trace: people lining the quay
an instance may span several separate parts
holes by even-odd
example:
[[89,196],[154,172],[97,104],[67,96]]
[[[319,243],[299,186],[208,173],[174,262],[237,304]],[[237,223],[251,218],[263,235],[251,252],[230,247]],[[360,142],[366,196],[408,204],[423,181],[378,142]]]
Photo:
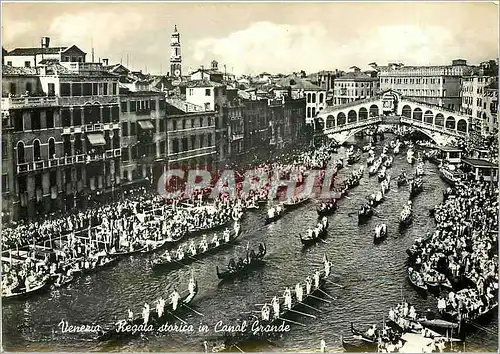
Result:
[[498,291],[498,259],[497,255],[498,203],[498,188],[485,182],[477,181],[463,181],[454,188],[442,204],[435,207],[436,231],[424,240],[417,240],[411,249],[413,266],[425,275],[434,273],[443,274],[451,280],[454,290],[449,292],[447,297],[438,298],[437,305],[439,312],[447,315],[455,320],[459,320],[464,318],[473,319],[497,305]]

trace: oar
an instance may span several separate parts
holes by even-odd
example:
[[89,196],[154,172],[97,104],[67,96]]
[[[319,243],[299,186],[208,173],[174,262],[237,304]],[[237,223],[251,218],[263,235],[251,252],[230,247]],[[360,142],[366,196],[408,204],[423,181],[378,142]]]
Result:
[[308,296],[313,298],[319,300],[323,301],[327,303],[331,303],[331,301],[326,300],[315,296],[310,294],[309,296],[308,294]]
[[320,311],[320,310],[313,307],[303,302],[297,302],[303,306],[307,306],[306,307],[316,311],[320,313],[322,313],[322,311]]
[[320,241],[326,244],[328,244],[330,243],[320,238],[319,239]]
[[244,351],[235,344],[232,345],[237,348],[241,353],[244,353]]
[[333,300],[336,300],[337,298],[332,296],[320,289],[318,289],[321,293],[330,298]]
[[284,318],[279,318],[277,319],[281,320],[292,323],[292,324],[296,324],[301,326],[306,327],[306,325],[298,322],[294,321]]
[[183,303],[182,305],[193,312],[201,316],[204,316],[204,314],[202,314],[202,313],[195,310],[191,308],[186,304]]
[[167,312],[174,317],[180,321],[185,324],[187,324],[187,322],[177,316],[171,312],[167,310],[165,311]]
[[296,310],[290,309],[289,311],[302,315],[307,316],[312,318],[316,318],[316,316],[309,314],[301,312]]

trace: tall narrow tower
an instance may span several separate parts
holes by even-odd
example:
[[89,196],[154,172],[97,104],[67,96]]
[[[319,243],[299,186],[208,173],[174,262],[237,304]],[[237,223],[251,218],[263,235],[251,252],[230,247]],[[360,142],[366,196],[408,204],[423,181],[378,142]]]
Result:
[[170,68],[170,73],[172,76],[180,78],[181,77],[182,61],[181,52],[180,35],[175,24],[174,31],[171,35],[171,40],[170,47],[171,45]]

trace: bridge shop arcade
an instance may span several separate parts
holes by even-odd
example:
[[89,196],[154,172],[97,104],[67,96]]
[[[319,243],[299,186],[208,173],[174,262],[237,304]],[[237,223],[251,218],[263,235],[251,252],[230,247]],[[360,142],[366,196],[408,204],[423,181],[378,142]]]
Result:
[[484,181],[489,182],[493,180],[494,182],[498,182],[498,174],[499,170],[498,165],[489,161],[481,159],[466,158],[462,158],[462,170],[474,179],[479,180],[484,179]]

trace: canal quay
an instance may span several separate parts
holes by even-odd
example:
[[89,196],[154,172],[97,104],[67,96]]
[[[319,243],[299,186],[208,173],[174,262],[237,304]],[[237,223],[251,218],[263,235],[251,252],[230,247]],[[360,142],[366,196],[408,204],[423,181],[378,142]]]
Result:
[[[376,323],[380,328],[387,319],[389,309],[404,301],[413,305],[418,312],[436,311],[437,294],[417,292],[409,282],[407,270],[408,250],[417,239],[435,231],[436,224],[430,212],[441,202],[448,185],[440,177],[438,166],[428,161],[424,163],[423,191],[413,199],[411,224],[405,228],[400,228],[400,213],[408,202],[409,185],[397,187],[396,179],[403,169],[410,175],[415,167],[407,162],[406,147],[394,157],[392,167],[387,170],[393,180],[383,202],[375,208],[375,215],[362,224],[358,223],[357,211],[367,200],[367,196],[378,191],[381,186],[376,175],[369,177],[366,161],[369,154],[363,152],[360,160],[349,166],[346,161],[347,151],[353,144],[360,149],[368,143],[367,138],[354,137],[330,155],[333,160],[344,158],[345,167],[339,170],[334,180],[335,187],[363,166],[365,171],[358,185],[349,190],[348,195],[337,201],[337,210],[326,218],[329,224],[326,237],[308,248],[303,248],[300,239],[318,220],[318,201],[312,200],[286,213],[274,222],[266,223],[267,207],[262,203],[259,209],[246,210],[241,220],[241,234],[237,243],[183,267],[169,271],[153,271],[153,264],[161,251],[122,257],[119,262],[96,272],[79,276],[67,285],[59,288],[51,287],[42,292],[21,300],[3,301],[3,344],[5,350],[110,351],[205,351],[204,342],[209,345],[208,350],[221,334],[213,332],[218,322],[235,325],[253,312],[260,316],[261,305],[275,296],[282,296],[286,286],[292,288],[322,266],[325,254],[331,263],[331,274],[315,301],[297,311],[287,332],[261,340],[239,340],[229,351],[319,351],[322,344],[330,351],[343,351],[342,338],[352,336],[351,323],[363,330]],[[161,296],[166,299],[174,287],[182,294],[192,276],[197,280],[197,294],[182,313],[175,313],[169,322],[180,326],[190,324],[196,329],[202,324],[210,329],[208,333],[164,333],[150,332],[124,337],[96,338],[96,333],[61,333],[61,320],[73,326],[105,326],[127,317],[128,309],[140,315],[145,302],[152,304]],[[498,351],[498,323],[496,313],[479,327],[468,328],[464,343],[458,341],[450,351]],[[226,269],[230,258],[238,259],[248,247],[256,249],[259,244],[264,244],[267,252],[262,266],[230,281],[222,282],[217,277],[216,266]],[[379,244],[374,244],[374,228],[381,223],[387,224],[387,237]],[[396,137],[386,133],[385,140],[374,145],[375,157],[380,156],[384,144]],[[206,231],[207,239],[212,240],[214,231]],[[202,239],[201,234],[193,238],[198,244]]]

